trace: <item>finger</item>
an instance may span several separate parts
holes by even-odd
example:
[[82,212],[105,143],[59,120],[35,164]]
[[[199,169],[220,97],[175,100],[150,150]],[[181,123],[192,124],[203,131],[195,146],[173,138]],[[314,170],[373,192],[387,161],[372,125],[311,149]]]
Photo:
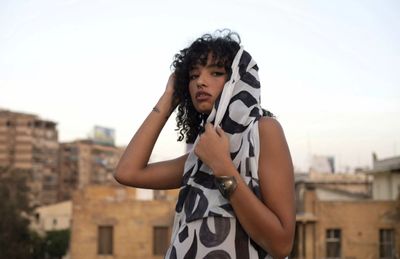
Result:
[[213,130],[213,125],[211,123],[207,122],[204,128],[205,130],[205,132],[212,132]]
[[225,133],[223,129],[219,126],[217,126],[216,129],[217,134],[220,136],[225,136]]
[[213,124],[209,122],[207,122],[205,126],[206,129],[212,129],[213,128]]

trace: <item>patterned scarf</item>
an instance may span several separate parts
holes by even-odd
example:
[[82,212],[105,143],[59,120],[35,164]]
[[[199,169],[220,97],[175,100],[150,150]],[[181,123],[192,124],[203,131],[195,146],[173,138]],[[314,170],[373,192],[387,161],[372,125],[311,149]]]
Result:
[[[212,111],[206,121],[213,123],[215,128],[218,124],[226,133],[230,142],[230,154],[234,164],[243,179],[253,192],[260,198],[258,174],[259,145],[258,122],[263,113],[260,103],[260,85],[258,75],[258,68],[256,63],[249,54],[241,47],[234,59],[232,65],[232,74],[230,80],[225,83],[222,93],[215,103]],[[198,158],[192,149],[185,164],[183,179],[183,185],[180,191],[178,201],[176,207],[175,229],[185,221],[187,222],[211,216],[231,217],[235,217],[234,212],[230,204],[220,193],[214,180],[213,172],[204,164]],[[198,138],[197,138],[194,145],[197,144]]]

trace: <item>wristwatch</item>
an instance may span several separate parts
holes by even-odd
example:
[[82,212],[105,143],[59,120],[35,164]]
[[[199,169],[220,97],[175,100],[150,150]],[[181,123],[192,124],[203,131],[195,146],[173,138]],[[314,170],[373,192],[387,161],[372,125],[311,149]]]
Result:
[[234,176],[216,176],[215,179],[215,181],[219,190],[223,197],[229,200],[230,197],[235,190],[237,186],[237,181]]

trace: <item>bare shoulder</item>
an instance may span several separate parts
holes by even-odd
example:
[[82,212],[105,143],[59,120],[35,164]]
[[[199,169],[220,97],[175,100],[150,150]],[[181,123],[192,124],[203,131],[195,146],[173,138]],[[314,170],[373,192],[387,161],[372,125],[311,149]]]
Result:
[[272,117],[261,117],[259,120],[259,127],[260,137],[263,138],[273,139],[277,137],[281,138],[283,137],[284,139],[284,132],[282,127],[279,121]]
[[[268,166],[275,165],[282,168],[282,164],[287,165],[291,165],[291,158],[289,148],[285,136],[283,129],[279,121],[274,118],[270,117],[262,117],[259,121],[259,129],[260,151],[260,157],[262,160],[261,167],[263,163],[268,163]],[[280,163],[280,165],[277,164]]]

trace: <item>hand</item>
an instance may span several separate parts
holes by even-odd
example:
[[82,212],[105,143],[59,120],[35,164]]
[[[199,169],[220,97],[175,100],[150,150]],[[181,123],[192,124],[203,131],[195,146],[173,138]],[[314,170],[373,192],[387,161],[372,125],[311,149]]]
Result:
[[213,171],[216,176],[223,175],[223,171],[229,163],[232,164],[232,159],[231,161],[230,155],[229,140],[222,128],[218,127],[214,128],[210,122],[205,125],[205,131],[200,135],[200,139],[194,149],[195,154],[199,157],[199,159],[209,167]]
[[175,89],[174,88],[176,77],[175,73],[174,72],[169,76],[164,94],[165,97],[166,95],[168,99],[172,100],[171,103],[171,112],[175,109],[178,104],[178,101],[174,96]]
[[173,73],[175,72],[171,73],[168,79],[165,91],[165,93],[171,94],[172,95],[174,91],[175,77],[175,73]]

